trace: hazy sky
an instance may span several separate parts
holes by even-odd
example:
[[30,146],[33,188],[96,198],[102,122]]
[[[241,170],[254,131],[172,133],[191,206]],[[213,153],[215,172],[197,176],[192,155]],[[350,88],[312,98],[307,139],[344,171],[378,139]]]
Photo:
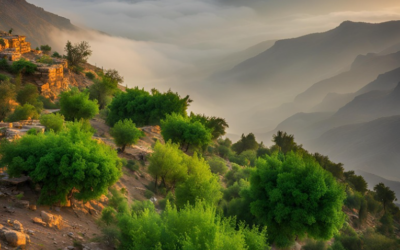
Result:
[[345,20],[357,21],[378,22],[400,19],[400,2],[396,0],[196,0],[28,0],[28,1],[49,11],[71,19],[72,23],[81,27],[98,30],[114,36],[100,35],[95,32],[68,34],[55,33],[52,46],[60,51],[67,40],[77,41],[88,40],[94,52],[89,62],[107,68],[116,68],[124,77],[128,86],[140,86],[148,89],[155,87],[165,90],[171,88],[183,95],[190,94],[194,100],[193,110],[227,118],[227,108],[218,106],[192,88],[195,84],[201,84],[201,79],[213,73],[206,66],[219,60],[235,52],[243,50],[262,41],[299,36],[312,32],[321,32],[335,27]]

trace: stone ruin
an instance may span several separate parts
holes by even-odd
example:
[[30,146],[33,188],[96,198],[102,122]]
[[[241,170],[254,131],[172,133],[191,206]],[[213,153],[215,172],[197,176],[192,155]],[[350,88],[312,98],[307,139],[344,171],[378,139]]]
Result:
[[[60,92],[69,89],[69,80],[64,75],[64,70],[68,71],[68,62],[64,59],[53,58],[53,64],[47,64],[39,63],[34,60],[29,60],[38,66],[34,76],[33,83],[35,83],[43,96],[47,98],[55,99]],[[24,54],[31,53],[34,58],[42,55],[41,51],[31,49],[31,44],[26,41],[26,36],[12,35],[0,30],[0,39],[3,39],[5,46],[0,45],[0,58],[6,58],[10,62],[17,61],[22,58]]]
[[20,138],[28,132],[29,130],[33,128],[38,130],[39,132],[44,133],[45,129],[45,126],[41,125],[39,120],[23,120],[18,122],[8,123],[0,122],[0,135],[10,141],[12,141]]

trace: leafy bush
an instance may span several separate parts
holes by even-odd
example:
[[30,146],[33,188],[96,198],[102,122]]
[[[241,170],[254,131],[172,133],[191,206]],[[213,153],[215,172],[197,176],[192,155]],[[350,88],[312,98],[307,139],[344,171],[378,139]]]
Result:
[[11,68],[12,72],[18,74],[16,73],[32,74],[36,71],[37,65],[23,58],[19,59],[21,60],[16,61],[12,64]]
[[140,138],[144,136],[144,134],[140,129],[136,128],[136,126],[131,120],[125,119],[125,120],[117,122],[114,126],[114,127],[110,129],[110,134],[113,136],[115,144],[120,147],[121,147],[121,151],[124,152],[126,147],[127,146],[135,144]]
[[216,157],[214,157],[207,160],[207,161],[210,166],[211,172],[217,174],[224,175],[228,170],[228,168],[225,161],[223,159]]
[[73,88],[69,91],[60,93],[60,108],[61,106],[60,113],[64,116],[67,121],[73,121],[82,119],[87,120],[92,118],[99,113],[99,109],[97,103],[97,101],[93,101],[89,100],[89,93],[85,92],[80,92],[77,88]]
[[52,55],[52,57],[57,58],[61,58],[62,57],[58,52],[54,52]]
[[389,237],[393,236],[394,232],[393,219],[392,215],[389,213],[385,213],[380,220],[381,224],[378,228],[377,226],[377,231],[382,234]]
[[92,55],[92,51],[88,42],[84,41],[81,42],[73,45],[70,41],[68,41],[64,49],[66,53],[66,58],[68,62],[71,67],[77,66],[82,63],[86,63],[87,59]]
[[38,59],[37,58],[37,62],[45,64],[49,64],[50,65],[54,64],[54,62],[53,58],[47,55],[44,55]]
[[250,203],[251,208],[251,212],[255,215],[259,222],[267,226],[269,235],[278,247],[287,247],[291,245],[297,237],[302,238],[307,234],[308,237],[319,240],[328,240],[332,238],[335,232],[341,228],[344,222],[345,215],[342,211],[343,201],[345,197],[344,189],[330,173],[321,168],[315,160],[290,152],[283,159],[278,155],[266,156],[257,160],[257,167],[250,180],[251,185],[249,190],[251,197],[254,201]]
[[11,66],[8,64],[7,59],[3,58],[1,59],[0,60],[0,69],[7,71],[11,71]]
[[9,81],[5,81],[0,83],[0,121],[2,121],[9,115],[12,110],[13,106],[11,103],[11,100],[14,100],[16,94],[15,89],[15,85],[13,84]]
[[255,250],[263,249],[267,250],[271,249],[267,246],[266,232],[265,229],[255,228],[251,229],[242,225],[235,231],[235,220],[230,218],[222,219],[217,216],[214,208],[199,202],[194,207],[188,206],[178,211],[177,209],[167,204],[165,211],[161,215],[154,211],[145,210],[133,217],[128,214],[121,215],[119,224],[118,225],[121,232],[120,249],[187,249],[198,250],[208,249]]
[[232,170],[231,170],[228,172],[226,174],[224,178],[227,185],[227,186],[231,186],[232,185],[236,182],[238,182],[242,179],[246,180],[250,180],[249,179],[254,168],[247,167],[243,168],[240,166],[234,163],[232,163]]
[[60,107],[60,106],[58,102],[54,102],[50,100],[50,99],[40,95],[38,98],[43,104],[43,107],[46,109],[59,109]]
[[379,250],[383,249],[388,250],[396,250],[400,248],[399,242],[398,242],[394,239],[389,238],[383,235],[376,233],[371,230],[370,230],[365,233],[363,238],[364,242],[364,250]]
[[154,197],[154,193],[153,192],[149,190],[145,190],[144,195],[147,199],[149,199],[153,197]]
[[50,52],[52,49],[49,45],[41,45],[40,47],[40,51],[41,50],[46,53]]
[[7,119],[8,122],[15,122],[23,120],[28,120],[29,118],[34,119],[38,119],[39,117],[39,115],[36,108],[33,106],[29,104],[26,104],[22,106],[18,106],[13,113],[8,116]]
[[127,89],[126,92],[122,92],[116,95],[109,107],[110,109],[110,114],[107,119],[107,123],[112,126],[120,120],[126,119],[130,119],[138,126],[155,125],[159,125],[161,120],[166,118],[166,115],[174,113],[186,116],[186,111],[191,101],[188,96],[182,98],[176,93],[169,91],[165,93],[161,93],[154,89],[150,93],[137,87],[133,89]]
[[60,114],[52,114],[54,113],[50,114],[42,115],[40,118],[40,123],[44,126],[45,126],[47,131],[53,130],[56,133],[60,132],[62,130],[64,123],[64,117]]
[[[17,177],[23,174],[29,175],[34,183],[41,187],[40,197],[38,203],[52,205],[59,202],[64,205],[72,196],[78,200],[86,201],[99,198],[103,194],[107,193],[108,187],[112,185],[118,180],[121,175],[122,164],[115,150],[105,144],[100,143],[92,139],[93,134],[86,131],[81,123],[68,123],[66,129],[57,134],[51,132],[43,134],[33,135],[25,135],[21,139],[11,142],[5,141],[0,144],[0,153],[2,157],[0,160],[0,166],[8,166],[8,174],[13,177]],[[79,192],[73,192],[74,189]]]
[[39,93],[38,89],[35,85],[27,83],[22,89],[21,89],[17,92],[17,96],[16,98],[17,100],[21,105],[30,104],[36,108],[38,113],[40,113],[43,109],[43,104],[38,97],[39,97]]
[[86,72],[85,74],[87,78],[91,79],[91,80],[95,79],[95,75],[91,72]]
[[133,171],[137,171],[139,170],[139,166],[136,162],[132,160],[128,160],[126,166],[127,168]]
[[6,81],[10,79],[8,76],[1,74],[0,75],[0,83],[2,81]]

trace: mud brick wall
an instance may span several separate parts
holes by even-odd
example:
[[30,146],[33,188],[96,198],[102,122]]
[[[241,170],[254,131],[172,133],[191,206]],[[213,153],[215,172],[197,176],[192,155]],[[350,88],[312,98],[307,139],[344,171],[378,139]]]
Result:
[[64,90],[68,89],[68,84],[64,80],[64,67],[62,64],[60,64],[44,67],[38,67],[35,75],[37,79],[36,83],[40,88],[42,95],[48,98],[54,98],[59,93]]

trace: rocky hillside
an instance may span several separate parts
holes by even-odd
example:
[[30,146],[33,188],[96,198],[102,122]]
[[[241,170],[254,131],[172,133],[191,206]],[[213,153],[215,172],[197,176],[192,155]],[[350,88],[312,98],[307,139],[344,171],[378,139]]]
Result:
[[0,0],[0,30],[8,31],[12,28],[14,32],[29,37],[34,47],[48,43],[49,31],[54,28],[58,29],[73,30],[77,29],[68,19],[46,11],[44,9],[29,3],[25,0]]

